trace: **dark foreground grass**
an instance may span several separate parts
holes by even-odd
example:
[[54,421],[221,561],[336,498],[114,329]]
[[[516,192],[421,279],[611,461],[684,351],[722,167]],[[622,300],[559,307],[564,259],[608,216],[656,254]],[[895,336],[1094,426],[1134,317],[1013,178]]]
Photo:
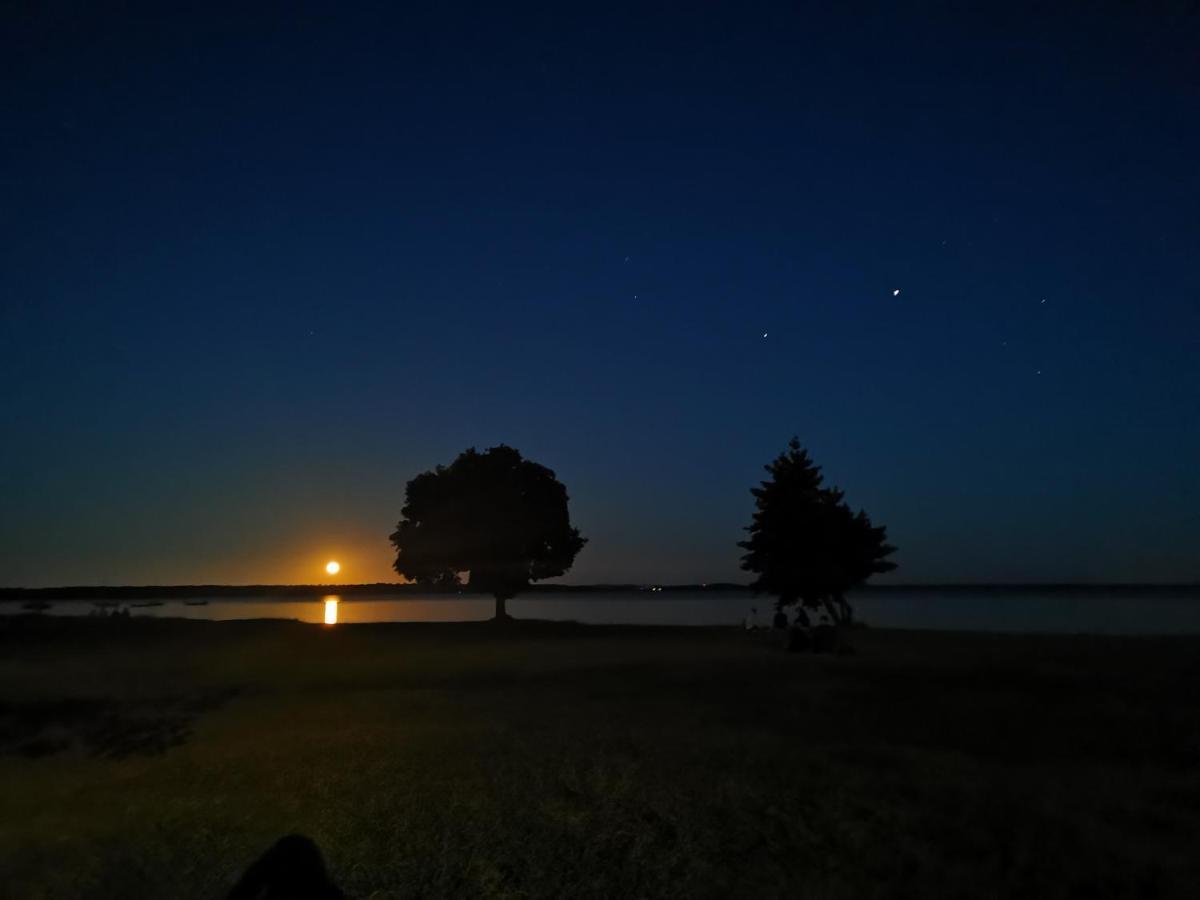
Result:
[[786,656],[763,635],[722,629],[453,625],[312,626],[285,622],[91,621],[23,618],[0,620],[0,891],[13,897],[220,897],[252,859],[285,832],[305,832],[321,845],[336,881],[353,897],[1158,897],[1193,897],[1200,882],[1200,640],[1025,637],[861,631],[851,657]]

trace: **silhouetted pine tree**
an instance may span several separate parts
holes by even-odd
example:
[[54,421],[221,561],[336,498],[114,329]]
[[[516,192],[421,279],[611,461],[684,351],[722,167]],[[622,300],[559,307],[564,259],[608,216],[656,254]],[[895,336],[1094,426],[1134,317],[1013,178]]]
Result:
[[844,593],[867,580],[871,575],[892,570],[896,565],[885,558],[896,550],[886,543],[886,528],[873,526],[865,512],[852,513],[840,490],[824,486],[821,471],[794,437],[785,452],[765,467],[771,477],[752,490],[756,503],[749,540],[738,543],[746,552],[742,559],[742,568],[757,575],[751,587],[757,592],[775,595],[778,609],[797,604],[801,609],[824,609],[835,624],[848,624],[854,617]]

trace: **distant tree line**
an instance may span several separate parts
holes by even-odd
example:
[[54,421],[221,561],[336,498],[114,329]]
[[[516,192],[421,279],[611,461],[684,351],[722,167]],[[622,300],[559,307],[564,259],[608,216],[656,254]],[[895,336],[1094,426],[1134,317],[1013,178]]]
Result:
[[[71,600],[116,600],[192,598],[200,597],[259,598],[269,597],[310,599],[317,595],[336,594],[340,596],[382,595],[393,596],[440,594],[473,594],[491,596],[491,591],[466,584],[452,585],[424,585],[419,583],[385,582],[372,584],[256,585],[181,585],[75,586],[34,588],[20,587],[0,587],[0,602],[37,598]],[[591,584],[585,585],[549,584],[530,584],[523,593],[589,593],[641,591],[653,588],[663,592],[724,591],[746,591],[746,583],[722,583],[649,585],[633,583]]]

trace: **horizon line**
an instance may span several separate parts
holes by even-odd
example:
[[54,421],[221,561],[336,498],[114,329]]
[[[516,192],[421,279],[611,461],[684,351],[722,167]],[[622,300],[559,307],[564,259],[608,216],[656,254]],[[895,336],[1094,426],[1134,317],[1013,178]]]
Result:
[[[254,583],[238,584],[213,582],[188,584],[81,584],[37,587],[23,586],[0,586],[0,597],[37,593],[81,593],[162,591],[166,592],[227,591],[259,592],[276,591],[322,591],[329,593],[372,590],[437,593],[464,593],[490,595],[488,591],[461,585],[444,587],[419,585],[413,582],[313,583]],[[980,590],[1019,589],[1061,590],[1066,589],[1126,589],[1145,588],[1168,589],[1200,589],[1199,581],[1163,582],[1125,581],[930,581],[874,584],[865,584],[850,590],[976,589]],[[752,591],[750,584],[738,582],[592,582],[588,583],[545,583],[529,585],[522,593],[541,593],[555,591],[588,591],[647,590],[670,591],[689,590]]]

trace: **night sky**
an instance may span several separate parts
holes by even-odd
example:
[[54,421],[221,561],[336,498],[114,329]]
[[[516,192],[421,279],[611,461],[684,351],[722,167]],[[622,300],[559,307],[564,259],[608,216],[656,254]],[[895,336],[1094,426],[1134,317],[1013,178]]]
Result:
[[395,580],[389,543],[408,478],[471,447],[507,443],[554,470],[571,491],[572,519],[589,539],[567,582],[743,580],[737,547],[762,467],[796,433],[855,507],[864,506],[899,548],[890,582],[1200,580],[1200,24],[1184,4],[919,5],[717,6],[448,4],[228,12],[202,5],[5,4],[0,52],[0,421],[0,584],[317,582],[326,558],[343,561],[342,581]]

